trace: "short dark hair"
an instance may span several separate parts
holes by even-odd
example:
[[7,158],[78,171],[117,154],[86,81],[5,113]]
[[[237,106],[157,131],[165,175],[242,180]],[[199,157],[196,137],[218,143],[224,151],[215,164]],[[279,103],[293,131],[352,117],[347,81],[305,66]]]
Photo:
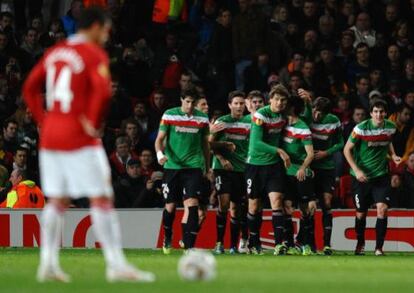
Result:
[[325,114],[329,112],[331,107],[331,103],[329,99],[325,97],[317,97],[312,103],[312,108]]
[[29,151],[29,149],[21,145],[17,147],[15,153],[14,153],[15,155],[18,151],[22,151],[26,152],[27,155]]
[[246,98],[248,99],[252,99],[252,98],[256,97],[260,98],[264,100],[265,98],[262,92],[258,90],[253,90],[248,93]]
[[18,123],[15,119],[11,118],[7,119],[6,119],[3,124],[3,129],[6,129],[10,123],[18,125]]
[[289,100],[288,98],[287,106],[286,108],[290,110],[291,109],[293,109],[294,114],[298,116],[304,111],[304,100],[297,96],[292,96]]
[[78,21],[78,29],[85,29],[89,28],[95,23],[97,23],[102,26],[106,23],[111,21],[111,20],[109,16],[102,8],[95,6],[93,6],[82,10],[80,17]]
[[196,89],[192,87],[187,89],[186,89],[182,91],[181,95],[181,99],[185,99],[187,97],[191,97],[195,100],[197,100],[201,97],[200,96]]
[[385,100],[377,98],[373,98],[375,99],[370,100],[370,105],[369,109],[370,113],[373,111],[374,107],[379,108],[383,108],[387,113],[388,107],[387,102]]
[[363,42],[359,42],[355,48],[356,52],[358,49],[364,48],[368,48],[369,51],[369,47],[368,44],[367,44]]
[[231,91],[228,95],[228,103],[231,103],[235,97],[239,97],[246,98],[246,96],[244,92],[240,90],[234,90],[236,91]]
[[356,77],[356,83],[358,83],[363,79],[369,80],[369,76],[366,74],[358,74]]
[[4,19],[2,18],[7,17],[13,19],[14,19],[14,15],[10,12],[6,11],[5,12],[1,12],[0,15],[0,19]]
[[277,84],[274,88],[273,87],[269,94],[269,99],[271,99],[276,95],[280,95],[286,98],[289,98],[290,96],[289,92],[286,87],[281,84]]

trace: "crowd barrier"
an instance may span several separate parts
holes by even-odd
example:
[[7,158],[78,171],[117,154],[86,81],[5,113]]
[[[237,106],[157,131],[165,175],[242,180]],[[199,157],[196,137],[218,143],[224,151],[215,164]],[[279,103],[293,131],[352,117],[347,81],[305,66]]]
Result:
[[[118,211],[122,232],[122,240],[124,248],[161,248],[163,236],[162,221],[162,209],[124,209]],[[36,247],[41,245],[40,232],[40,210],[16,210],[0,209],[0,247]],[[92,224],[87,210],[79,209],[70,209],[65,214],[64,228],[62,235],[62,247],[73,248],[89,248],[100,247],[91,228]],[[391,210],[388,216],[388,231],[384,247],[384,251],[398,251],[403,252],[414,251],[414,210]],[[355,212],[351,210],[333,210],[332,248],[336,250],[354,250],[356,242],[356,236],[354,228],[354,218]],[[199,234],[196,246],[202,248],[213,248],[216,240],[215,211],[210,210]],[[264,248],[273,248],[273,232],[271,220],[271,211],[266,210],[263,214],[263,223],[261,233],[261,240]],[[366,250],[373,250],[375,245],[375,229],[376,215],[375,211],[369,211],[367,220],[366,243]],[[322,240],[323,229],[321,222],[322,213],[318,210],[315,215],[316,224],[315,235],[317,247],[321,249],[323,245]],[[181,238],[181,229],[180,222],[183,211],[178,209],[174,225],[173,246],[178,248],[178,242]],[[294,213],[295,234],[297,233],[299,221],[299,213]],[[225,240],[225,247],[229,246],[229,232]]]

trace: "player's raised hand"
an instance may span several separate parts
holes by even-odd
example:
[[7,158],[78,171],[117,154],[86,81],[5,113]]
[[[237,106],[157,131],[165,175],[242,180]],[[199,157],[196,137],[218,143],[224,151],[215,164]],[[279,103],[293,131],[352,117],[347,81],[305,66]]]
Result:
[[219,132],[225,129],[225,123],[219,122],[217,123],[211,123],[209,124],[209,128],[210,134],[214,134]]
[[301,98],[306,102],[310,102],[312,100],[312,96],[311,96],[310,92],[307,91],[302,88],[299,88],[298,90],[298,94],[300,98]]
[[277,151],[282,160],[283,160],[285,168],[289,168],[291,164],[290,158],[288,154],[283,150],[279,148],[278,149]]
[[368,180],[368,179],[363,171],[358,169],[359,170],[355,170],[355,175],[356,179],[360,182],[367,182]]
[[400,157],[395,154],[393,156],[392,154],[392,159],[395,164],[398,165],[402,162],[402,161],[401,157]]

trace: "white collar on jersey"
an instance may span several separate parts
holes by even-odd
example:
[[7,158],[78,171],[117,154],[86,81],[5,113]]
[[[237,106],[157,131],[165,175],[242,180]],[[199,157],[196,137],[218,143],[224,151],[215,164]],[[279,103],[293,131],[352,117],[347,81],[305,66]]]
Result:
[[85,36],[81,34],[77,33],[72,35],[67,39],[68,43],[73,44],[75,44],[84,43],[88,41],[86,37],[87,36]]

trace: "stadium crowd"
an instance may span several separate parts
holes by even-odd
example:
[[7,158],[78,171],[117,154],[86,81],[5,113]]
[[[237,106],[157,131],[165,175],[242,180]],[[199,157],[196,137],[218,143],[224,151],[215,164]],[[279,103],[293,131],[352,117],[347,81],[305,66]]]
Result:
[[[404,163],[397,166],[391,164],[392,208],[414,208],[414,31],[414,1],[327,0],[323,1],[302,0],[147,0],[69,1],[70,8],[65,15],[59,15],[56,5],[64,5],[65,1],[54,1],[48,18],[41,16],[43,1],[1,1],[0,28],[0,122],[3,126],[0,147],[0,182],[2,198],[12,187],[10,175],[14,169],[24,170],[24,176],[39,183],[37,160],[38,129],[22,100],[21,87],[26,75],[47,48],[75,33],[77,17],[84,6],[95,4],[106,5],[113,19],[111,38],[106,47],[111,62],[112,86],[112,99],[103,134],[103,142],[111,164],[115,191],[115,207],[120,208],[140,207],[144,208],[165,206],[161,190],[162,169],[157,163],[154,146],[161,117],[165,110],[180,104],[180,92],[194,88],[203,99],[198,100],[197,108],[208,114],[211,122],[228,112],[227,94],[235,89],[263,97],[266,103],[268,93],[275,84],[281,83],[288,88],[292,96],[297,96],[300,88],[311,92],[313,97],[327,97],[333,106],[331,110],[341,121],[344,140],[347,140],[354,126],[369,116],[369,100],[380,97],[388,102],[388,118],[396,124],[397,131],[393,139],[396,154],[403,158]],[[335,208],[353,208],[348,167],[340,151],[335,156],[335,171],[338,185],[334,204]],[[88,202],[80,200],[72,204],[77,207],[86,207]],[[213,187],[210,204],[215,204]]]

